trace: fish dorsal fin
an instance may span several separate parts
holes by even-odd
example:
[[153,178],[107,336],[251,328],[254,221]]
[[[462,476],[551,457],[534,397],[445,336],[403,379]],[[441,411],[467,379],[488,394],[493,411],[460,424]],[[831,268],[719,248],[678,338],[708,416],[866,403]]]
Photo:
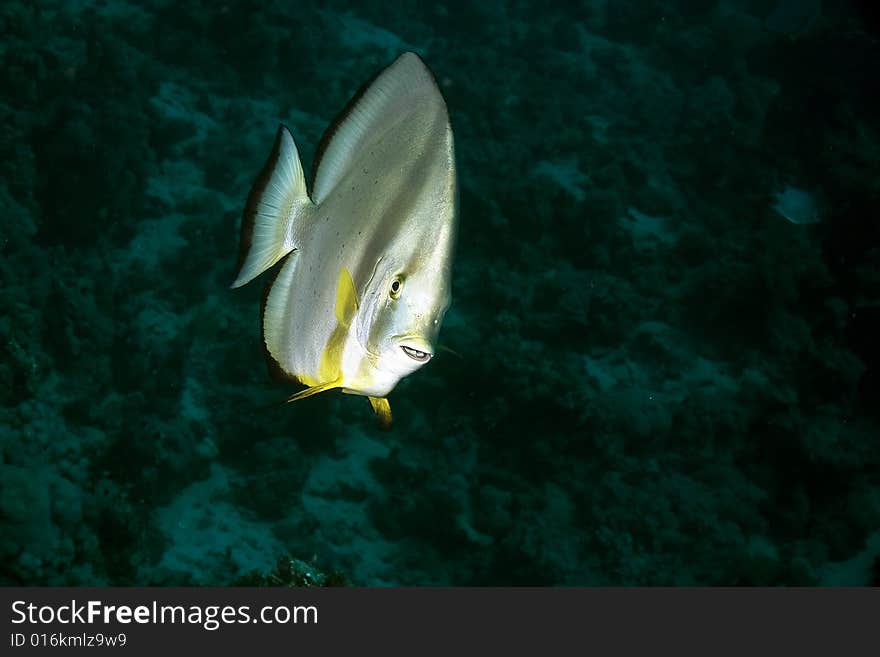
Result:
[[388,429],[392,426],[392,416],[389,402],[385,397],[380,398],[370,396],[369,400],[374,411],[378,417],[381,428]]
[[347,172],[355,154],[368,140],[376,137],[385,127],[392,126],[397,115],[411,107],[413,98],[428,90],[439,94],[433,75],[418,55],[409,51],[401,55],[389,66],[360,88],[324,134],[316,154],[312,190],[313,201],[317,204],[323,201]]

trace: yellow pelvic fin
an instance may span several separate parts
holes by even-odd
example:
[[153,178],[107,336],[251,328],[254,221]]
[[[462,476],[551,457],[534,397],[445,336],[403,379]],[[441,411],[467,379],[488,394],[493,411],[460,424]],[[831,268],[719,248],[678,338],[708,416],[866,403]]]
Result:
[[321,385],[310,387],[291,396],[286,401],[289,403],[329,390],[340,387],[341,381],[337,379]]
[[392,416],[389,401],[383,397],[382,398],[369,396],[369,400],[374,411],[377,414],[381,428],[388,429],[392,426]]

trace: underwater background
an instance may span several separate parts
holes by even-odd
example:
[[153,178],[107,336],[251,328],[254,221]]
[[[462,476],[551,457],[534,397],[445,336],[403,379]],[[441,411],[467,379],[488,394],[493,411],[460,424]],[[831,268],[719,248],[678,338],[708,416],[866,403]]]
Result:
[[[0,11],[0,584],[224,584],[259,581],[284,557],[356,585],[608,584],[613,585],[877,584],[880,580],[880,60],[878,11],[872,3],[744,0],[583,0],[579,2],[171,2],[6,0]],[[440,337],[449,348],[390,394],[396,425],[384,433],[363,398],[328,393],[291,405],[277,404],[297,388],[271,382],[262,357],[259,311],[262,284],[231,291],[243,204],[282,120],[291,128],[307,170],[323,130],[361,84],[405,49],[419,52],[434,72],[449,105],[456,141],[460,190],[460,229],[451,307]]]

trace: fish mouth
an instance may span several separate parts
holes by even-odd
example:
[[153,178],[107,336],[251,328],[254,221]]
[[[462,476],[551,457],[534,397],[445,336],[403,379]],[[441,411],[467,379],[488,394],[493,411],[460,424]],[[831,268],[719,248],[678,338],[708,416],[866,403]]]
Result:
[[405,345],[401,345],[401,348],[407,356],[414,360],[418,362],[426,362],[431,358],[433,354],[429,352],[424,351]]

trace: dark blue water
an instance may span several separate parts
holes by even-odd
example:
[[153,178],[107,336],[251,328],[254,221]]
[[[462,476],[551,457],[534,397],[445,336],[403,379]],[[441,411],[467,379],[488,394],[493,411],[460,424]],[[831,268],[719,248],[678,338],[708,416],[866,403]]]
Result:
[[[280,557],[298,559],[339,582],[385,584],[868,584],[880,578],[880,238],[880,130],[878,14],[870,3],[727,0],[431,3],[341,2],[8,2],[0,8],[0,582],[7,584],[223,584],[262,581]],[[390,394],[396,425],[383,433],[364,399],[330,392],[290,405],[276,404],[298,388],[271,382],[263,362],[259,313],[262,282],[231,292],[242,207],[281,121],[292,128],[307,171],[323,130],[359,85],[405,50],[416,50],[434,71],[450,109],[457,147],[461,219],[453,301],[440,338],[449,347]]]

